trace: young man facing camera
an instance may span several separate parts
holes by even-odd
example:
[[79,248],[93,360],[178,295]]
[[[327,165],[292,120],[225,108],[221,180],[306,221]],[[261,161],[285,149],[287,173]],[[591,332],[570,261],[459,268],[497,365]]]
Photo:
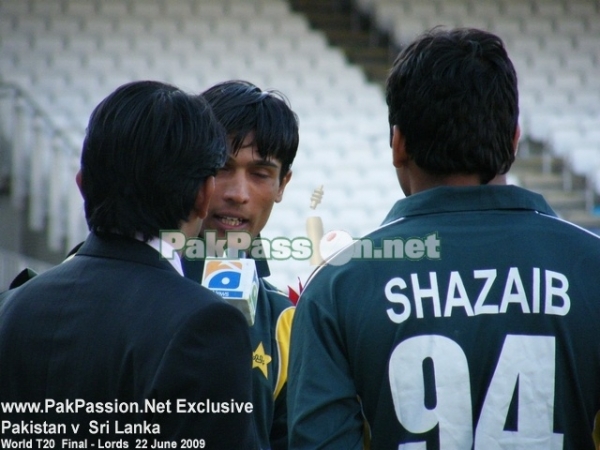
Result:
[[[203,237],[206,232],[215,232],[219,238],[225,238],[227,232],[246,232],[254,239],[258,237],[268,220],[274,204],[281,201],[286,186],[292,175],[290,168],[295,157],[299,141],[297,117],[280,94],[274,91],[263,91],[251,83],[243,81],[229,81],[213,86],[202,94],[212,108],[217,119],[224,127],[230,144],[231,152],[223,168],[217,173],[214,193],[199,236]],[[253,393],[256,427],[261,447],[276,450],[287,448],[287,409],[286,398],[289,337],[294,309],[289,299],[264,280],[270,273],[266,259],[256,260],[259,284],[255,321],[250,331],[253,354]],[[184,271],[187,276],[200,282],[204,261],[183,260]]]
[[[120,86],[93,110],[84,142],[77,182],[83,197],[90,235],[72,258],[8,292],[0,311],[0,399],[2,405],[27,403],[34,406],[26,412],[0,410],[3,438],[21,444],[31,440],[32,433],[41,438],[57,438],[64,446],[74,442],[95,447],[113,446],[134,448],[142,442],[177,443],[188,438],[214,449],[256,449],[252,415],[250,343],[247,324],[242,314],[213,293],[184,277],[179,257],[166,260],[158,250],[169,245],[159,240],[160,230],[177,229],[190,238],[198,234],[214,189],[214,176],[227,157],[225,134],[205,101],[164,83],[141,81]],[[233,402],[244,411],[224,413],[222,408],[230,409]],[[41,411],[34,411],[35,405],[42,405]]]
[[366,439],[372,449],[489,449],[568,450],[595,449],[591,431],[600,408],[600,276],[600,238],[556,217],[541,196],[515,186],[489,185],[492,179],[507,172],[513,163],[519,134],[517,76],[501,40],[492,34],[472,28],[428,32],[403,49],[390,72],[386,90],[393,160],[405,198],[395,204],[382,227],[367,236],[376,248],[393,248],[387,259],[354,259],[343,265],[325,265],[312,277],[299,300],[292,331],[289,386],[290,445],[292,449],[362,449]]

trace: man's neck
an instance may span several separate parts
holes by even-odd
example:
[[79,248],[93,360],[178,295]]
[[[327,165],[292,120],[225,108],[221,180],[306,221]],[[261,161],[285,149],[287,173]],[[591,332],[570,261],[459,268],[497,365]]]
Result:
[[410,193],[414,194],[433,188],[443,186],[452,186],[456,187],[467,186],[479,186],[482,184],[479,174],[453,174],[445,176],[436,176],[428,174],[419,169],[419,176],[412,177],[410,181]]

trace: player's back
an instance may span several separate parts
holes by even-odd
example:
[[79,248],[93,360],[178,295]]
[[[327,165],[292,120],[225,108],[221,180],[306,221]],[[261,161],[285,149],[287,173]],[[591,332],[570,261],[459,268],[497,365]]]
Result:
[[388,216],[388,223],[354,246],[354,258],[346,264],[324,268],[313,280],[301,302],[308,298],[313,287],[322,293],[324,285],[330,285],[332,298],[314,300],[338,319],[335,332],[346,354],[350,372],[372,432],[372,449],[390,449],[409,442],[421,449],[593,449],[592,430],[595,413],[600,409],[600,278],[597,273],[600,262],[600,238],[535,208],[535,199],[520,198],[524,191],[510,187],[442,189],[401,201],[407,204]]

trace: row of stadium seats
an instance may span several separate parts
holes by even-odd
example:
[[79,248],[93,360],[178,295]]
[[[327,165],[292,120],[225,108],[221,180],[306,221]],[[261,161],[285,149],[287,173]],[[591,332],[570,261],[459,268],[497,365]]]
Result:
[[431,0],[355,0],[356,5],[375,20],[377,27],[386,31],[395,43],[400,47],[423,31],[438,25],[479,27],[497,33],[505,42],[515,65],[519,79],[519,85],[522,137],[546,145],[546,167],[550,168],[552,157],[564,160],[563,182],[565,189],[571,188],[573,175],[586,177],[588,186],[587,207],[592,209],[595,196],[600,195],[600,143],[597,132],[600,127],[600,2],[596,0],[463,0],[453,1]]
[[132,0],[46,0],[42,2],[35,0],[22,0],[18,2],[8,2],[2,8],[3,14],[11,14],[24,18],[37,16],[43,19],[63,16],[86,17],[98,14],[105,16],[119,17],[128,14],[133,14],[139,17],[173,17],[210,16],[219,18],[241,16],[251,16],[257,12],[274,16],[287,15],[290,5],[286,2],[275,2],[271,0],[248,0],[244,2],[233,0],[206,1],[188,0],[167,1],[163,0],[146,0],[142,1]]
[[[93,15],[86,17],[76,17],[62,16],[54,18],[32,17],[19,18],[9,14],[3,15],[1,20],[2,28],[1,35],[10,34],[12,30],[17,29],[21,32],[28,33],[34,38],[48,34],[63,37],[82,31],[90,34],[105,35],[112,33],[117,33],[128,37],[143,33],[149,33],[148,37],[168,38],[176,38],[182,34],[203,37],[211,35],[230,35],[231,39],[247,33],[252,33],[256,35],[267,35],[281,28],[281,24],[276,16],[260,13],[254,13],[252,22],[242,16],[216,20],[214,16],[206,15],[182,17],[141,17],[129,14],[112,17],[108,17],[101,15]],[[288,12],[288,19],[285,24],[285,33],[289,36],[305,33],[307,26],[307,20],[301,15],[292,15]]]
[[[379,225],[391,205],[401,194],[392,168],[388,141],[387,112],[381,88],[367,82],[361,70],[349,64],[339,51],[328,46],[323,34],[310,29],[304,17],[290,11],[288,4],[278,0],[181,1],[177,8],[170,1],[30,0],[3,0],[0,4],[0,83],[19,87],[10,95],[1,97],[0,131],[12,141],[11,164],[11,193],[14,205],[28,208],[29,226],[36,230],[46,229],[50,246],[59,252],[64,252],[86,236],[86,229],[80,196],[73,182],[86,123],[94,106],[118,85],[133,79],[158,79],[172,83],[192,92],[199,92],[216,83],[231,78],[248,79],[261,87],[281,90],[289,99],[300,120],[300,148],[293,168],[294,175],[281,204],[277,205],[264,235],[303,236],[311,192],[320,185],[324,185],[325,197],[317,213],[323,216],[326,229],[343,228],[356,237]],[[277,262],[275,284],[293,283],[296,275],[306,275],[311,269],[307,262]]]
[[[51,245],[56,248],[68,248],[86,234],[79,195],[72,182],[85,125],[94,105],[117,86],[132,79],[153,78],[170,82],[195,93],[227,78],[245,78],[263,87],[283,90],[300,118],[300,147],[294,167],[294,176],[282,203],[276,207],[265,234],[304,236],[305,219],[308,214],[322,215],[326,229],[341,228],[358,237],[378,225],[395,199],[401,196],[391,163],[386,107],[380,87],[368,83],[359,68],[349,65],[341,53],[329,47],[323,35],[310,29],[305,18],[291,11],[287,3],[277,0],[229,0],[221,2],[206,0],[148,0],[144,2],[129,0],[4,0],[0,5],[0,82],[19,85],[26,98],[3,97],[0,117],[3,134],[12,137],[13,198],[16,205],[28,198],[30,227],[38,229],[46,224]],[[442,12],[450,17],[469,18],[470,24],[505,27],[509,49],[519,72],[523,136],[550,144],[554,127],[548,117],[581,117],[577,127],[582,137],[598,124],[598,50],[594,48],[597,33],[593,32],[599,14],[596,0],[591,8],[578,1],[548,3],[558,6],[543,6],[541,0],[514,7],[516,0],[474,1],[409,0],[392,2],[405,8],[411,21],[399,17],[395,24],[421,33],[430,19],[418,19],[414,11],[430,9],[436,21]],[[584,150],[560,153],[573,172],[583,166],[593,187],[595,162]],[[280,282],[309,269],[305,262],[281,262]],[[326,196],[316,212],[308,209],[311,191],[323,183]],[[381,0],[371,0],[368,7],[375,15],[385,3]],[[562,145],[569,150],[585,146],[577,144]],[[36,105],[51,122],[40,119]],[[564,18],[552,14],[558,10],[565,12]],[[565,187],[570,182],[565,172]]]

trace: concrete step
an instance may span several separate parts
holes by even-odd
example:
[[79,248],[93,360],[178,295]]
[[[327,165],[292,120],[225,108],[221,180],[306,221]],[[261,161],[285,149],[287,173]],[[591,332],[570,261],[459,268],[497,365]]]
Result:
[[537,190],[531,189],[532,190],[539,193],[544,196],[547,201],[557,212],[565,214],[569,212],[570,213],[578,211],[585,212],[585,200],[583,192],[578,191],[568,192],[560,190],[548,189]]
[[389,56],[389,51],[387,48],[383,48],[376,46],[370,46],[366,47],[348,47],[345,51],[351,61],[358,61],[385,65],[389,69],[391,66],[391,61],[388,61]]
[[338,46],[344,48],[368,48],[372,45],[370,35],[366,33],[350,29],[333,29],[326,32],[328,38],[332,45]]
[[544,172],[544,158],[542,154],[543,150],[539,150],[527,157],[518,158],[511,169],[511,174],[517,176],[521,186],[543,195],[546,200],[559,216],[586,229],[600,230],[600,217],[594,215],[586,209],[585,196],[583,188],[584,184],[578,179],[574,180],[573,189],[569,191],[564,189],[562,170],[562,161],[556,159],[552,164],[550,173]]
[[563,184],[562,176],[557,174],[549,173],[548,174],[535,171],[517,170],[517,171],[512,172],[519,177],[522,187],[536,191],[541,190],[562,190]]
[[305,14],[313,28],[322,30],[326,35],[330,44],[341,48],[347,56],[349,61],[363,68],[369,80],[383,85],[391,65],[389,43],[387,37],[377,34],[367,18],[352,9],[350,0],[291,0],[292,8]]
[[390,68],[390,64],[372,64],[364,65],[363,65],[367,78],[371,81],[378,84],[384,89],[389,72]]
[[340,30],[352,30],[359,31],[359,25],[350,14],[348,14],[334,11],[332,12],[329,7],[327,10],[311,9],[304,12],[312,26],[318,29],[327,31]]
[[600,216],[592,214],[587,211],[568,211],[561,215],[562,218],[589,230],[592,230],[597,233],[600,232]]

